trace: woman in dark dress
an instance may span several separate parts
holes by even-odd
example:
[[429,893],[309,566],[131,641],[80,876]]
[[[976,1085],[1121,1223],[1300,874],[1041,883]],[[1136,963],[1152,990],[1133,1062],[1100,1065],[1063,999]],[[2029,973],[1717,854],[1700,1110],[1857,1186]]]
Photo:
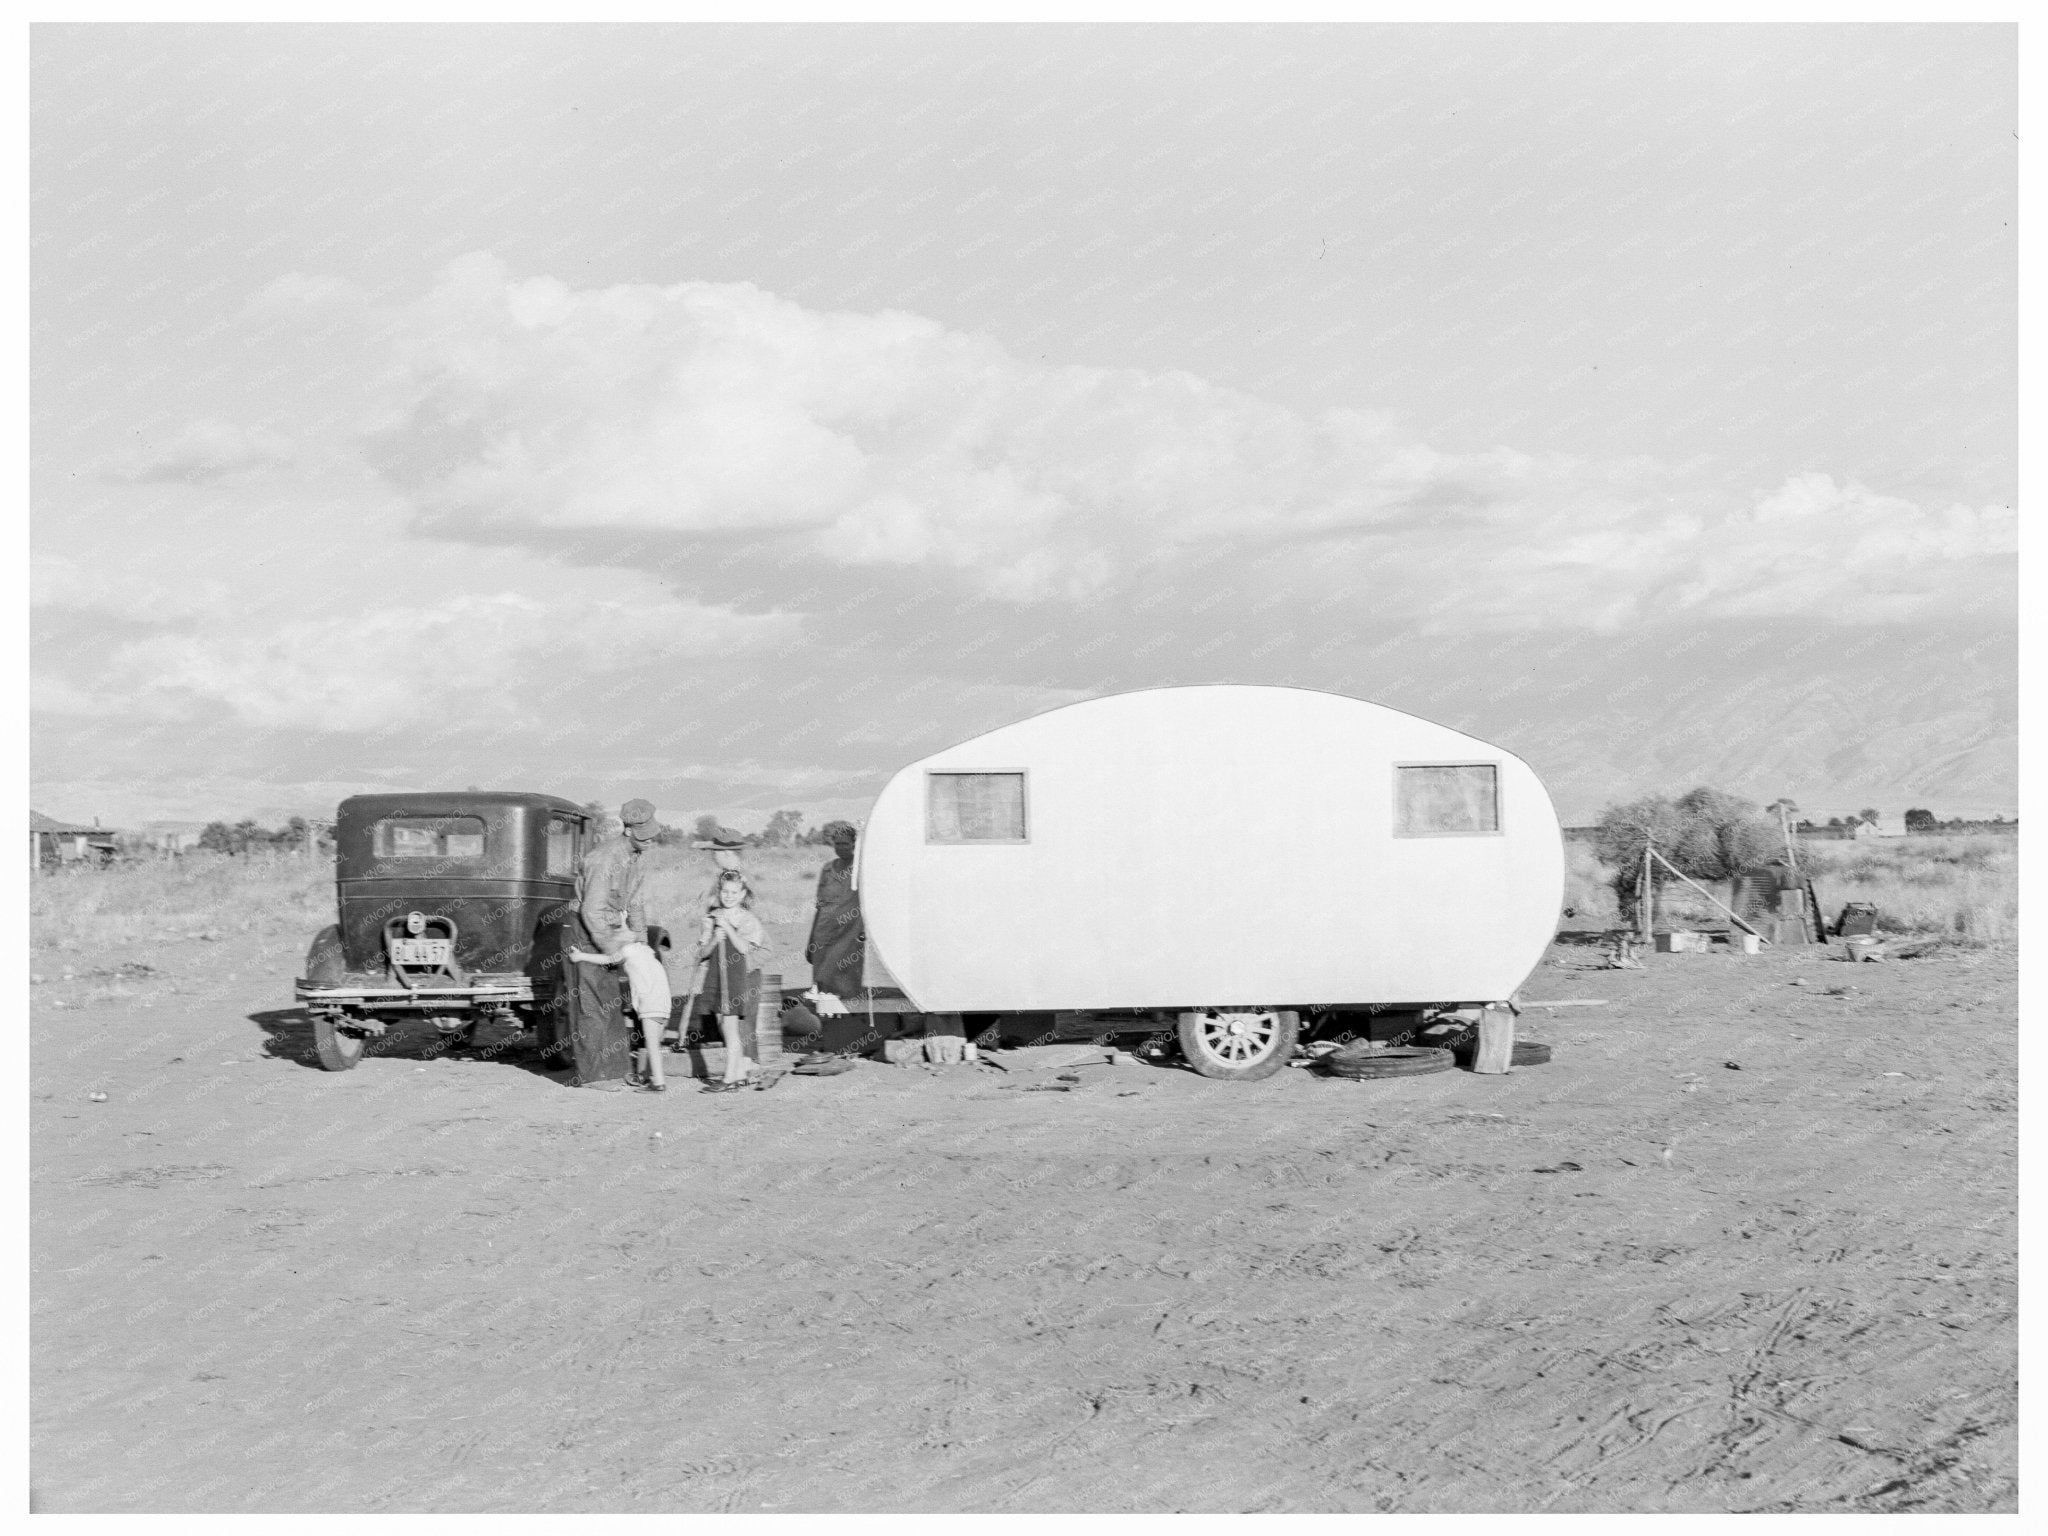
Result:
[[837,857],[819,872],[816,913],[805,953],[817,989],[849,999],[861,990],[865,937],[858,896],[852,885],[853,857],[858,832],[848,821],[832,821],[823,830]]

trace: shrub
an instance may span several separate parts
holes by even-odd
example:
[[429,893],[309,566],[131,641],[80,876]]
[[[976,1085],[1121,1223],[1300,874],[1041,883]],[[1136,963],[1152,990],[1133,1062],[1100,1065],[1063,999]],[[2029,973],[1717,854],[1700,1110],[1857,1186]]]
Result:
[[[1653,796],[1606,808],[1602,814],[1594,846],[1599,860],[1613,870],[1610,882],[1623,923],[1635,921],[1635,889],[1647,844],[1653,844],[1661,855],[1684,874],[1702,882],[1725,881],[1744,870],[1760,866],[1782,850],[1782,835],[1778,825],[1753,803],[1703,785],[1674,800]],[[1660,898],[1671,876],[1659,867],[1653,871]]]

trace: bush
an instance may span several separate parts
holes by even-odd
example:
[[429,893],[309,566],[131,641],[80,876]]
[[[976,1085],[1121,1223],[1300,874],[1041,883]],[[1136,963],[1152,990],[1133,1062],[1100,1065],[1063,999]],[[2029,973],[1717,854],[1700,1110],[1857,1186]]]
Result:
[[[1614,870],[1612,885],[1623,923],[1635,921],[1635,890],[1643,862],[1645,844],[1652,844],[1674,868],[1703,883],[1729,880],[1739,872],[1760,866],[1782,851],[1782,833],[1777,824],[1752,802],[1703,785],[1674,800],[1653,796],[1606,808],[1600,819],[1594,849],[1600,861]],[[1668,871],[1658,867],[1652,872],[1659,890],[1672,881]]]

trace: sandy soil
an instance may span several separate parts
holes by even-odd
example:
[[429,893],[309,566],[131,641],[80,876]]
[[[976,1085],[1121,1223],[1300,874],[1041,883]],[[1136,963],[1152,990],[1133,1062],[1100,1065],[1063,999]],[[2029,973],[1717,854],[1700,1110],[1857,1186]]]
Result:
[[33,1481],[41,1510],[2009,1510],[2015,1508],[2015,973],[2010,955],[1849,966],[1809,953],[1653,957],[1644,973],[1576,971],[1588,950],[1560,946],[1525,995],[1609,999],[1524,1020],[1557,1054],[1545,1067],[1352,1084],[1296,1070],[1245,1088],[1151,1067],[1089,1067],[1076,1093],[1024,1093],[990,1069],[882,1067],[736,1095],[579,1093],[513,1063],[374,1058],[349,1075],[311,1069],[304,1023],[283,1007],[298,955],[249,942],[185,946],[158,964],[178,985],[143,1003],[52,982],[33,1005]]

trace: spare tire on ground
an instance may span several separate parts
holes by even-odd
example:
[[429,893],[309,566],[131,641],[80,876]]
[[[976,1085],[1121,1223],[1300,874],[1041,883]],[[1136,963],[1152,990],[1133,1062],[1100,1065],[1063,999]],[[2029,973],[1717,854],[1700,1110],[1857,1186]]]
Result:
[[1418,1075],[1449,1070],[1455,1062],[1451,1051],[1433,1047],[1407,1047],[1373,1048],[1346,1046],[1321,1058],[1321,1067],[1328,1074],[1359,1080]]
[[[1518,1039],[1514,1042],[1510,1066],[1517,1067],[1545,1064],[1552,1060],[1552,1049],[1548,1044]],[[1476,1052],[1476,1041],[1468,1041],[1452,1048],[1459,1066],[1469,1068]]]

